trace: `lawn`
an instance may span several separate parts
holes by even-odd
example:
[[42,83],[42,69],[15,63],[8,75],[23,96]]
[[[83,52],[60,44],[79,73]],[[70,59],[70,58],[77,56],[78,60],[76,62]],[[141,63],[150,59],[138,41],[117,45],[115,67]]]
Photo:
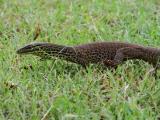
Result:
[[[16,54],[17,49],[31,42],[50,42],[65,45],[75,45],[99,41],[120,41],[139,44],[146,46],[159,47],[160,43],[160,0],[0,0],[0,85],[0,120],[85,120],[103,120],[153,120],[160,119],[160,80],[155,78],[148,73],[152,67],[152,66],[145,62],[141,61],[128,61],[121,65],[114,71],[100,69],[95,65],[90,65],[87,69],[87,71],[78,65],[58,59],[50,60],[41,60],[37,57],[31,55],[25,56],[21,56]],[[160,77],[160,72],[158,74]]]

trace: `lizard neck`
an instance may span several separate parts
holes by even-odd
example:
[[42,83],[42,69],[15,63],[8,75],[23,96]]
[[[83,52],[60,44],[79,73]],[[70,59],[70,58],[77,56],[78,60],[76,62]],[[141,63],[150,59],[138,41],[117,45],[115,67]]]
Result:
[[77,60],[77,55],[76,51],[73,47],[58,45],[54,45],[50,46],[45,46],[41,47],[41,49],[34,54],[43,58],[52,58],[54,57],[61,58],[68,61],[73,62],[75,62],[76,64]]

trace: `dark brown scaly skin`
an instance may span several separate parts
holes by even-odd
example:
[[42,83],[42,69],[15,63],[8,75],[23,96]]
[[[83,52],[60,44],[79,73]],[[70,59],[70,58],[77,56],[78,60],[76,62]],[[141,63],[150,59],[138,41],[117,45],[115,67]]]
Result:
[[157,48],[145,47],[139,45],[126,43],[116,42],[96,42],[98,43],[93,43],[75,46],[72,47],[54,44],[48,43],[32,43],[23,47],[18,50],[17,51],[18,54],[31,54],[39,56],[43,58],[47,58],[58,57],[66,60],[72,62],[79,64],[85,67],[91,63],[94,63],[103,64],[108,67],[115,67],[125,61],[129,59],[140,59],[145,61],[148,62],[154,66],[155,70],[156,70],[160,67],[159,63],[160,53],[160,49]]

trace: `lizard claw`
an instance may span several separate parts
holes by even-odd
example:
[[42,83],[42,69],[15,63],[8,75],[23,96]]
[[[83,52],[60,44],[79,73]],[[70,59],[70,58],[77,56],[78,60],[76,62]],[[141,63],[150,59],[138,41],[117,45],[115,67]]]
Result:
[[156,80],[158,78],[157,73],[157,69],[153,68],[151,69],[150,69],[148,73],[150,74],[148,75],[154,76]]

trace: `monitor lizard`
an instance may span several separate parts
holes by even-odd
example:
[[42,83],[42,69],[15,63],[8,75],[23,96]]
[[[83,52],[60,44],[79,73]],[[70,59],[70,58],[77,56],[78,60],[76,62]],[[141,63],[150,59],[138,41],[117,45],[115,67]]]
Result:
[[131,59],[138,59],[143,60],[153,65],[155,72],[156,72],[158,68],[160,68],[159,60],[160,56],[160,48],[146,47],[140,45],[122,42],[97,42],[85,44],[74,46],[68,46],[55,44],[42,42],[38,42],[40,43],[32,43],[25,46],[17,50],[18,55],[19,54],[32,54],[38,56],[39,56],[43,59],[55,57],[61,58],[65,60],[79,64],[86,68],[90,63],[97,64],[102,64],[107,67],[112,67],[114,68],[121,64],[125,61]]

